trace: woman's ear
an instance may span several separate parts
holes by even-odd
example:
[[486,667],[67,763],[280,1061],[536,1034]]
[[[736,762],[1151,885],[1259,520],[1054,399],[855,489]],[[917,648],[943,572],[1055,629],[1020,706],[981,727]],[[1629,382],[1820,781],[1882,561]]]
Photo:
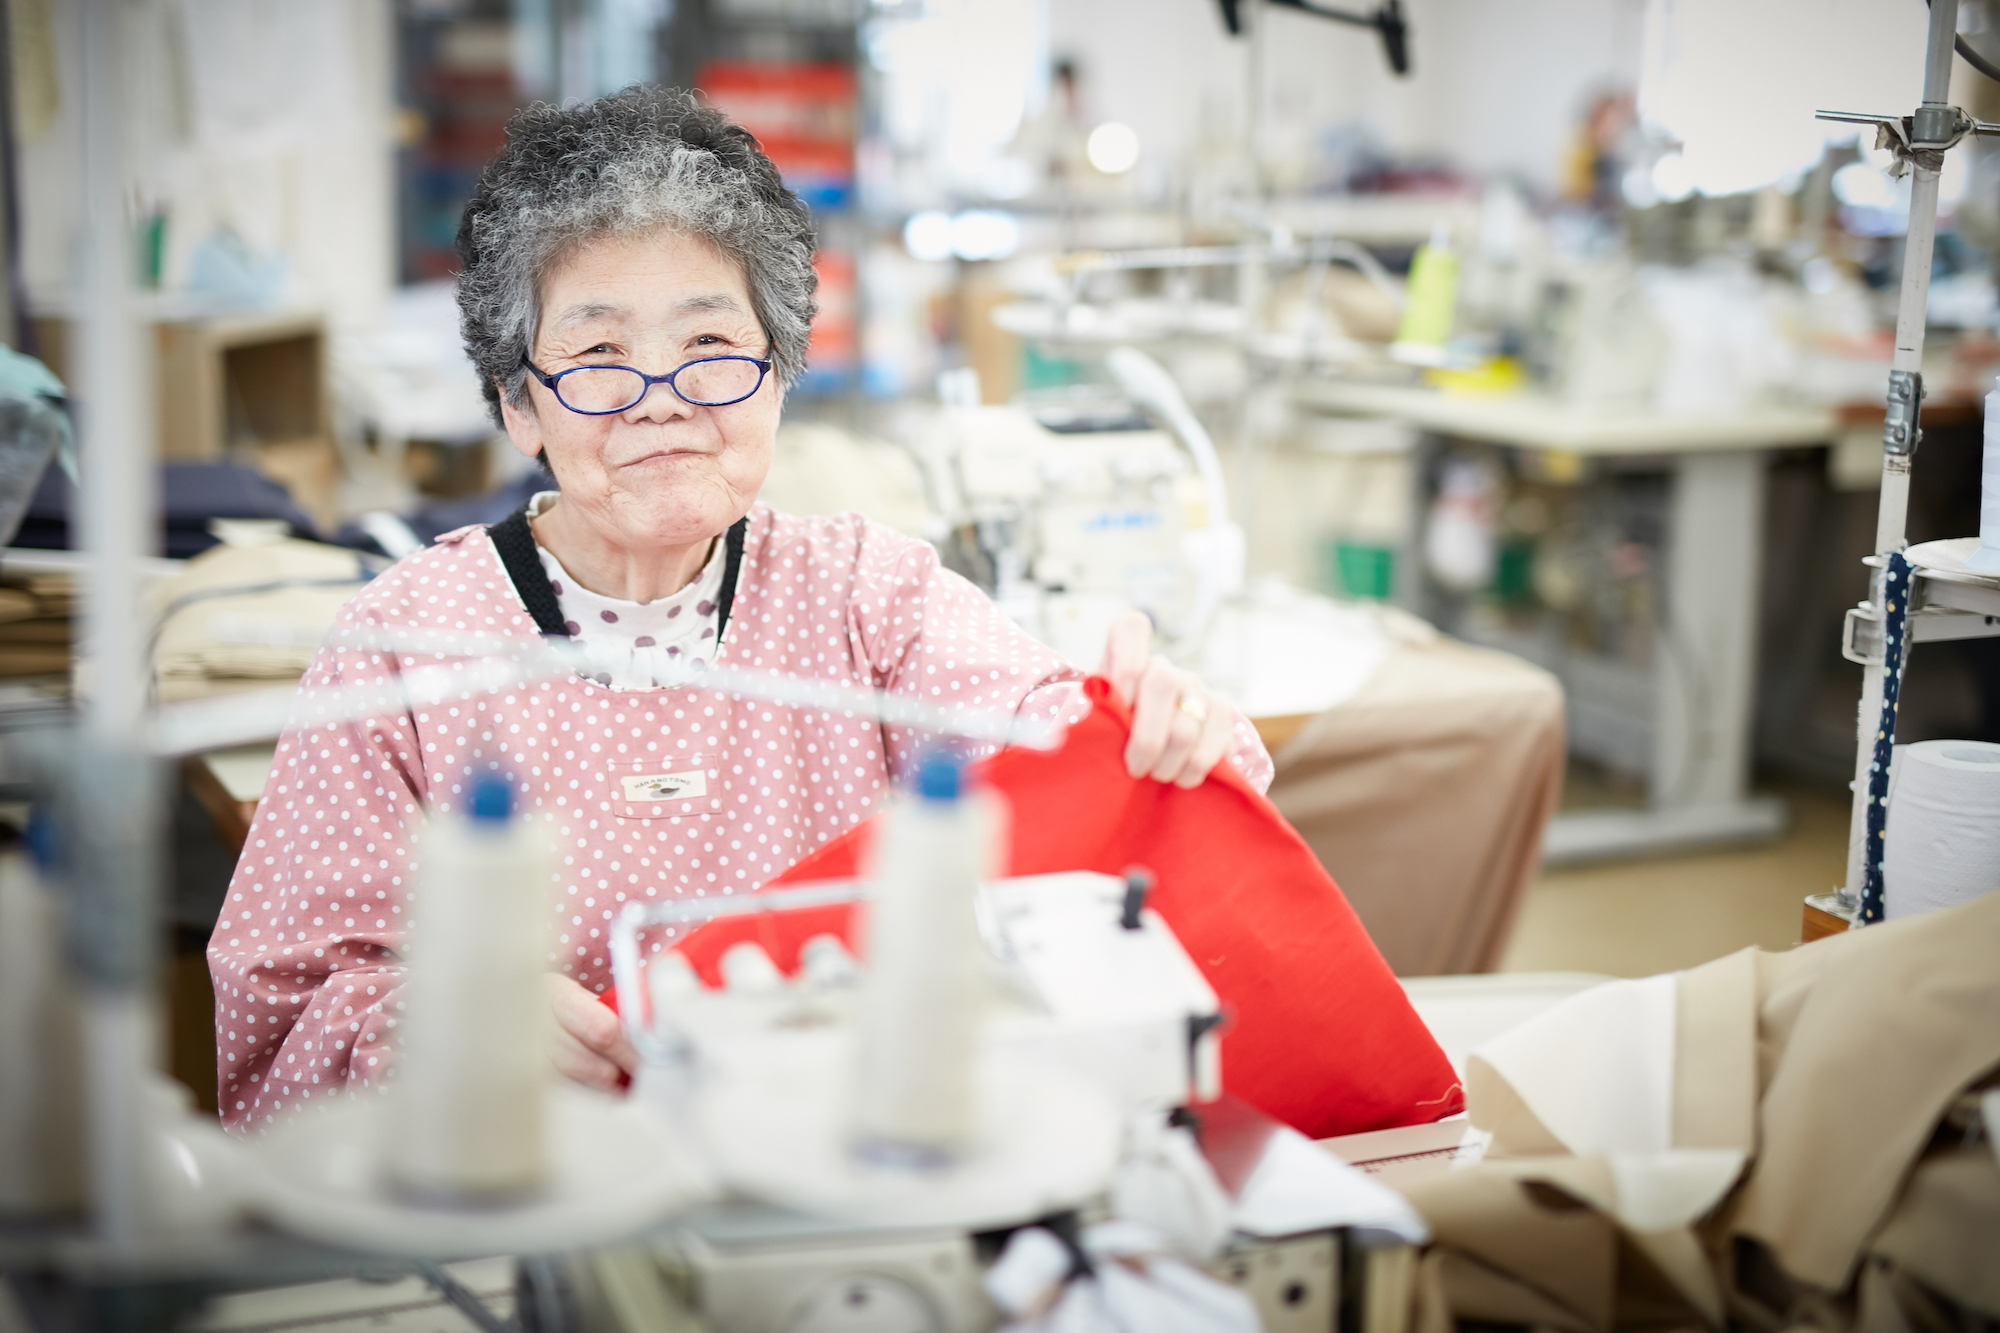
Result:
[[539,421],[533,409],[531,400],[526,408],[512,402],[504,384],[498,384],[504,430],[516,449],[530,459],[544,456],[544,445],[539,428]]

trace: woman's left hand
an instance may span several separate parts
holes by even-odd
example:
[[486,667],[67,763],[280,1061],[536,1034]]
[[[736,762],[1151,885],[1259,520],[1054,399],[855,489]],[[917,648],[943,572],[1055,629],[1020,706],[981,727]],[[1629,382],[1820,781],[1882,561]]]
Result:
[[1099,672],[1133,705],[1133,723],[1125,756],[1128,772],[1134,777],[1148,776],[1189,789],[1200,784],[1230,748],[1233,712],[1210,694],[1199,678],[1151,652],[1152,624],[1144,613],[1134,610],[1121,615],[1111,628]]

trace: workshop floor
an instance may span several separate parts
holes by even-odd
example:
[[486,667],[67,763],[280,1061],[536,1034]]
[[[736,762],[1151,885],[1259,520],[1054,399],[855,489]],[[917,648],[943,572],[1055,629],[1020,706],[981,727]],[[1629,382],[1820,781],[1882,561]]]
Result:
[[1690,967],[1751,945],[1776,950],[1798,943],[1804,896],[1829,891],[1843,879],[1849,806],[1844,793],[1822,788],[1778,786],[1766,790],[1787,800],[1792,822],[1787,833],[1770,843],[1650,859],[1550,869],[1531,890],[1501,966],[1502,971],[1587,971],[1619,976],[1641,976]]

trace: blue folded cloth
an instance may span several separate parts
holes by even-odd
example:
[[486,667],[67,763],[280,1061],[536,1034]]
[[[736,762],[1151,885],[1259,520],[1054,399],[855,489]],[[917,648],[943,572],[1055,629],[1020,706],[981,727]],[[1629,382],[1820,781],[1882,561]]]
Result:
[[[431,501],[400,515],[417,539],[427,544],[434,542],[440,534],[470,525],[489,525],[499,522],[527,502],[537,492],[555,488],[554,480],[544,472],[535,471],[478,496]],[[350,523],[343,526],[333,538],[334,543],[365,551],[385,554],[376,542],[356,524]]]
[[[319,541],[320,533],[283,486],[244,465],[226,463],[170,463],[161,465],[159,481],[162,531],[161,553],[171,558],[187,558],[218,544],[207,528],[212,518],[275,519],[289,523],[293,535]],[[44,549],[71,549],[76,545],[73,524],[75,490],[59,468],[46,470],[14,541],[15,546]]]

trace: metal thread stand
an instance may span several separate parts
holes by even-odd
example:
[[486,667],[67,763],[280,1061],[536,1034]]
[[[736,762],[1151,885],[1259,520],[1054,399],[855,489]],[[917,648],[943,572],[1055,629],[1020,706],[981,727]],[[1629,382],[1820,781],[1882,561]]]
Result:
[[1896,154],[1895,174],[1911,174],[1912,191],[1893,358],[1886,399],[1883,467],[1869,600],[1849,613],[1843,651],[1863,667],[1845,885],[1837,893],[1807,900],[1810,904],[1865,925],[1862,889],[1873,861],[1878,872],[1882,854],[1879,835],[1870,835],[1870,812],[1877,801],[1886,806],[1886,777],[1876,760],[1877,739],[1894,739],[1894,719],[1883,715],[1887,662],[1908,649],[1905,643],[1892,655],[1885,634],[1892,598],[1908,598],[1896,623],[1907,623],[1910,642],[2000,634],[2000,592],[1931,582],[1917,573],[1896,589],[1889,585],[1890,558],[1905,548],[1911,466],[1922,435],[1918,422],[1924,393],[1921,370],[1943,155],[1968,134],[2000,135],[2000,125],[1975,120],[1948,102],[1959,0],[1931,0],[1922,105],[1908,118],[1823,110],[1819,119],[1875,125],[1879,144]]

